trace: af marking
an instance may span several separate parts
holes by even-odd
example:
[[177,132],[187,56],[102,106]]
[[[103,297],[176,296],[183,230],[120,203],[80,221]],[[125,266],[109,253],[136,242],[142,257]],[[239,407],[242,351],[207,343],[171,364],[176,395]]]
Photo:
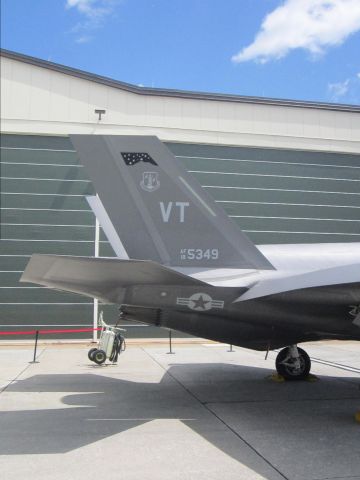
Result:
[[190,248],[186,249],[181,249],[180,252],[180,259],[183,260],[217,260],[219,257],[219,250],[217,249],[199,249]]

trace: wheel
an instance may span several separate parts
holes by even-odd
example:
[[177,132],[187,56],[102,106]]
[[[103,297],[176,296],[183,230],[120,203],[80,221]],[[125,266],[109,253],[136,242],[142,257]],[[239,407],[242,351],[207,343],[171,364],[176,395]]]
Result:
[[105,351],[97,349],[93,354],[93,361],[99,365],[104,363],[106,359],[106,355]]
[[90,361],[93,361],[93,356],[96,350],[99,350],[96,348],[91,348],[88,352],[88,357]]
[[277,356],[276,361],[276,367],[278,374],[282,376],[287,380],[302,380],[308,377],[311,367],[311,362],[310,358],[306,352],[302,349],[298,347],[299,359],[299,363],[295,358],[291,356],[289,347],[288,347],[281,350]]

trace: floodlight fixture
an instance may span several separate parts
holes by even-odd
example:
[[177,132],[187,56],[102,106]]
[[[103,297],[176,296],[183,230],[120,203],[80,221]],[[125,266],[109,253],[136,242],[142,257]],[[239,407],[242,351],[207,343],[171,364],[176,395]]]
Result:
[[94,110],[95,114],[98,114],[98,120],[101,121],[102,117],[102,115],[106,113],[106,110],[102,109],[96,109]]

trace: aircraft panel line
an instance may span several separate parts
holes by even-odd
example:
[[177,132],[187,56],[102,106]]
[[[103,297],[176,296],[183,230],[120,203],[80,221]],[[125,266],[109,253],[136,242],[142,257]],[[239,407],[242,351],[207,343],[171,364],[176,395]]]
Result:
[[181,181],[202,205],[211,215],[216,217],[216,214],[209,206],[194,190],[185,180],[183,177],[179,176],[180,181]]

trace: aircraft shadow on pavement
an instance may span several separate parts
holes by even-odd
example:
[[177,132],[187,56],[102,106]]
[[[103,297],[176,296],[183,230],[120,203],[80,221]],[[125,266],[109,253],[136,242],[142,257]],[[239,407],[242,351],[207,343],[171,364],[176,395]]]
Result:
[[[178,419],[225,453],[267,478],[282,478],[269,473],[269,466],[263,461],[264,467],[259,467],[259,454],[274,464],[281,464],[281,470],[294,472],[294,459],[301,453],[301,469],[304,474],[304,454],[309,469],[313,463],[329,462],[339,469],[339,461],[348,475],[360,471],[358,448],[360,444],[360,429],[353,419],[354,411],[360,407],[359,379],[350,377],[345,380],[334,377],[321,377],[318,382],[292,382],[277,384],[268,380],[269,370],[261,368],[218,363],[172,365],[159,383],[143,383],[106,376],[107,370],[100,367],[99,373],[38,375],[17,382],[9,386],[5,392],[38,392],[45,395],[51,392],[59,392],[64,408],[36,409],[2,412],[0,418],[0,455],[65,453],[157,419]],[[92,372],[98,367],[90,367]],[[252,445],[256,453],[247,445]]]

